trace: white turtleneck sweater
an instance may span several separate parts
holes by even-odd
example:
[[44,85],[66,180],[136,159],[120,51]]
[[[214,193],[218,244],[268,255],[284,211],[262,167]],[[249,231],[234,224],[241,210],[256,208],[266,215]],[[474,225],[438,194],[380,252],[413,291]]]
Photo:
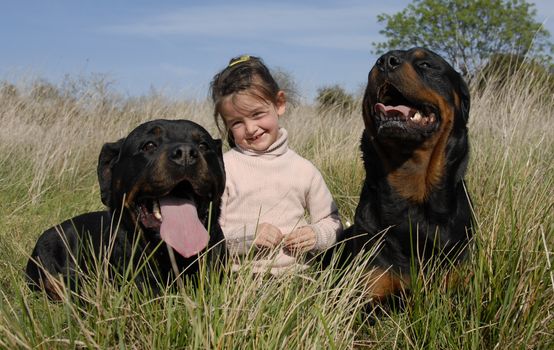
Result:
[[224,233],[228,250],[233,260],[233,271],[246,263],[252,263],[252,269],[257,272],[269,271],[275,275],[290,269],[303,269],[308,266],[303,263],[303,258],[289,255],[280,247],[271,254],[260,255],[253,244],[258,223],[266,222],[278,227],[285,236],[298,227],[309,225],[316,234],[316,243],[312,251],[319,252],[331,247],[336,241],[342,230],[337,208],[321,174],[313,164],[287,147],[287,131],[280,127],[278,139],[263,154],[243,149],[237,146],[224,154],[224,159],[226,174],[226,186],[222,199],[220,223]]

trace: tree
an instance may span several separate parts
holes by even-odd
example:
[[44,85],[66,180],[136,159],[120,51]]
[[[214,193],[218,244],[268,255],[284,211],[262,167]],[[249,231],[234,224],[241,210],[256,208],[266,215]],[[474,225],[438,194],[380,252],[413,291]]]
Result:
[[[524,57],[515,55],[499,53],[491,55],[487,63],[476,75],[477,87],[482,88],[491,84],[496,88],[502,88],[507,86],[516,78],[524,79],[528,83],[524,85],[532,88],[539,87],[546,92],[546,99],[551,100],[554,93],[554,73],[550,71],[542,65],[537,63],[532,60],[528,60]],[[529,84],[529,82],[534,82],[534,84]]]
[[318,110],[321,112],[333,110],[341,114],[348,114],[352,111],[355,106],[355,102],[353,97],[344,90],[341,86],[337,85],[332,85],[334,86],[329,86],[318,89],[318,94],[316,98]]
[[391,15],[382,13],[377,16],[379,23],[384,23],[386,28],[379,32],[387,38],[387,42],[373,43],[376,55],[391,49],[419,46],[426,47],[441,54],[462,72],[465,76],[469,76],[484,66],[492,54],[501,53],[530,57],[550,65],[554,45],[549,41],[550,34],[540,23],[535,21],[536,9],[524,0],[415,0],[402,11]]

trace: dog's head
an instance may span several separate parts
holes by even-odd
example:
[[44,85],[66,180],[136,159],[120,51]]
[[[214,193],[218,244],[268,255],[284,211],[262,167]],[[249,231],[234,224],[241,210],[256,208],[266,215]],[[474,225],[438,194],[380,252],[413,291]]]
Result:
[[[207,228],[210,204],[217,213],[219,209],[221,196],[225,186],[225,174],[220,140],[212,138],[206,130],[196,123],[186,120],[154,120],[140,125],[126,137],[114,143],[105,143],[99,157],[98,172],[102,201],[114,213],[121,213],[124,225],[134,226],[137,222],[145,233],[164,235],[164,231],[182,231],[200,224]],[[187,236],[186,232],[180,234]]]
[[364,95],[363,112],[365,126],[372,136],[381,142],[390,143],[398,143],[418,145],[438,135],[448,134],[454,128],[460,127],[465,128],[468,120],[470,102],[468,87],[462,78],[443,58],[429,50],[422,48],[413,48],[409,50],[397,50],[388,52],[379,58],[370,72],[368,78],[368,84]]
[[368,170],[380,161],[382,171],[374,173],[385,175],[388,182],[400,196],[414,202],[423,202],[435,188],[446,181],[446,176],[453,176],[452,181],[457,182],[463,178],[468,158],[467,124],[469,115],[470,99],[468,88],[462,77],[440,56],[424,48],[413,48],[409,50],[397,50],[388,52],[379,58],[369,73],[368,82],[363,101],[363,113],[365,129],[362,145],[369,147],[364,153]]

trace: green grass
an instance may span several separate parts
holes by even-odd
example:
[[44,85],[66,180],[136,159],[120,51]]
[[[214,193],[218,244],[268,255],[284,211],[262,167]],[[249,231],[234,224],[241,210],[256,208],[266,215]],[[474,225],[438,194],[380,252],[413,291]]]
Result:
[[[362,313],[366,300],[360,296],[359,277],[369,258],[363,256],[341,280],[337,270],[309,271],[304,274],[274,278],[254,276],[247,271],[228,275],[222,280],[204,274],[199,288],[187,287],[155,297],[139,291],[131,283],[116,291],[99,273],[86,281],[81,303],[68,298],[56,303],[28,290],[22,275],[26,261],[39,234],[50,226],[79,213],[102,208],[96,178],[96,161],[101,145],[123,136],[141,122],[155,118],[187,118],[199,122],[216,135],[209,104],[201,101],[174,100],[157,95],[127,100],[112,92],[99,94],[89,84],[82,90],[42,96],[29,86],[17,86],[18,95],[0,94],[0,272],[0,348],[103,348],[207,348],[252,349],[311,348],[432,349],[543,349],[554,348],[554,164],[554,105],[541,86],[533,86],[533,77],[513,80],[503,91],[490,87],[473,94],[470,124],[471,158],[466,179],[474,203],[477,226],[469,260],[458,270],[468,282],[445,290],[442,271],[414,278],[414,288],[403,311],[388,308]],[[303,105],[290,109],[282,124],[289,130],[291,147],[318,166],[335,198],[344,221],[352,221],[363,177],[359,141],[363,124],[359,110],[349,115],[319,114],[314,106]]]

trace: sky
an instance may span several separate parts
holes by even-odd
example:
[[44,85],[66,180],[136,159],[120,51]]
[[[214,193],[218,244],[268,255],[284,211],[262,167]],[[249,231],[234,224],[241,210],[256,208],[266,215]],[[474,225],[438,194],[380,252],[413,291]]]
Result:
[[[0,0],[0,80],[7,80],[15,83],[31,79],[42,78],[56,84],[61,82],[66,75],[76,78],[99,74],[107,77],[115,90],[127,96],[146,94],[153,88],[169,96],[196,98],[207,97],[209,83],[214,74],[225,67],[231,57],[246,53],[262,57],[270,68],[283,70],[292,76],[303,99],[310,101],[321,87],[338,84],[353,93],[361,90],[366,80],[367,73],[377,58],[372,52],[372,43],[384,40],[378,31],[384,27],[377,22],[377,14],[399,12],[411,2],[406,0],[367,1],[357,0],[285,0],[275,1],[253,0],[172,0],[168,1],[124,0],[33,0]],[[554,0],[528,0],[536,4],[537,20],[542,22],[554,38]]]

